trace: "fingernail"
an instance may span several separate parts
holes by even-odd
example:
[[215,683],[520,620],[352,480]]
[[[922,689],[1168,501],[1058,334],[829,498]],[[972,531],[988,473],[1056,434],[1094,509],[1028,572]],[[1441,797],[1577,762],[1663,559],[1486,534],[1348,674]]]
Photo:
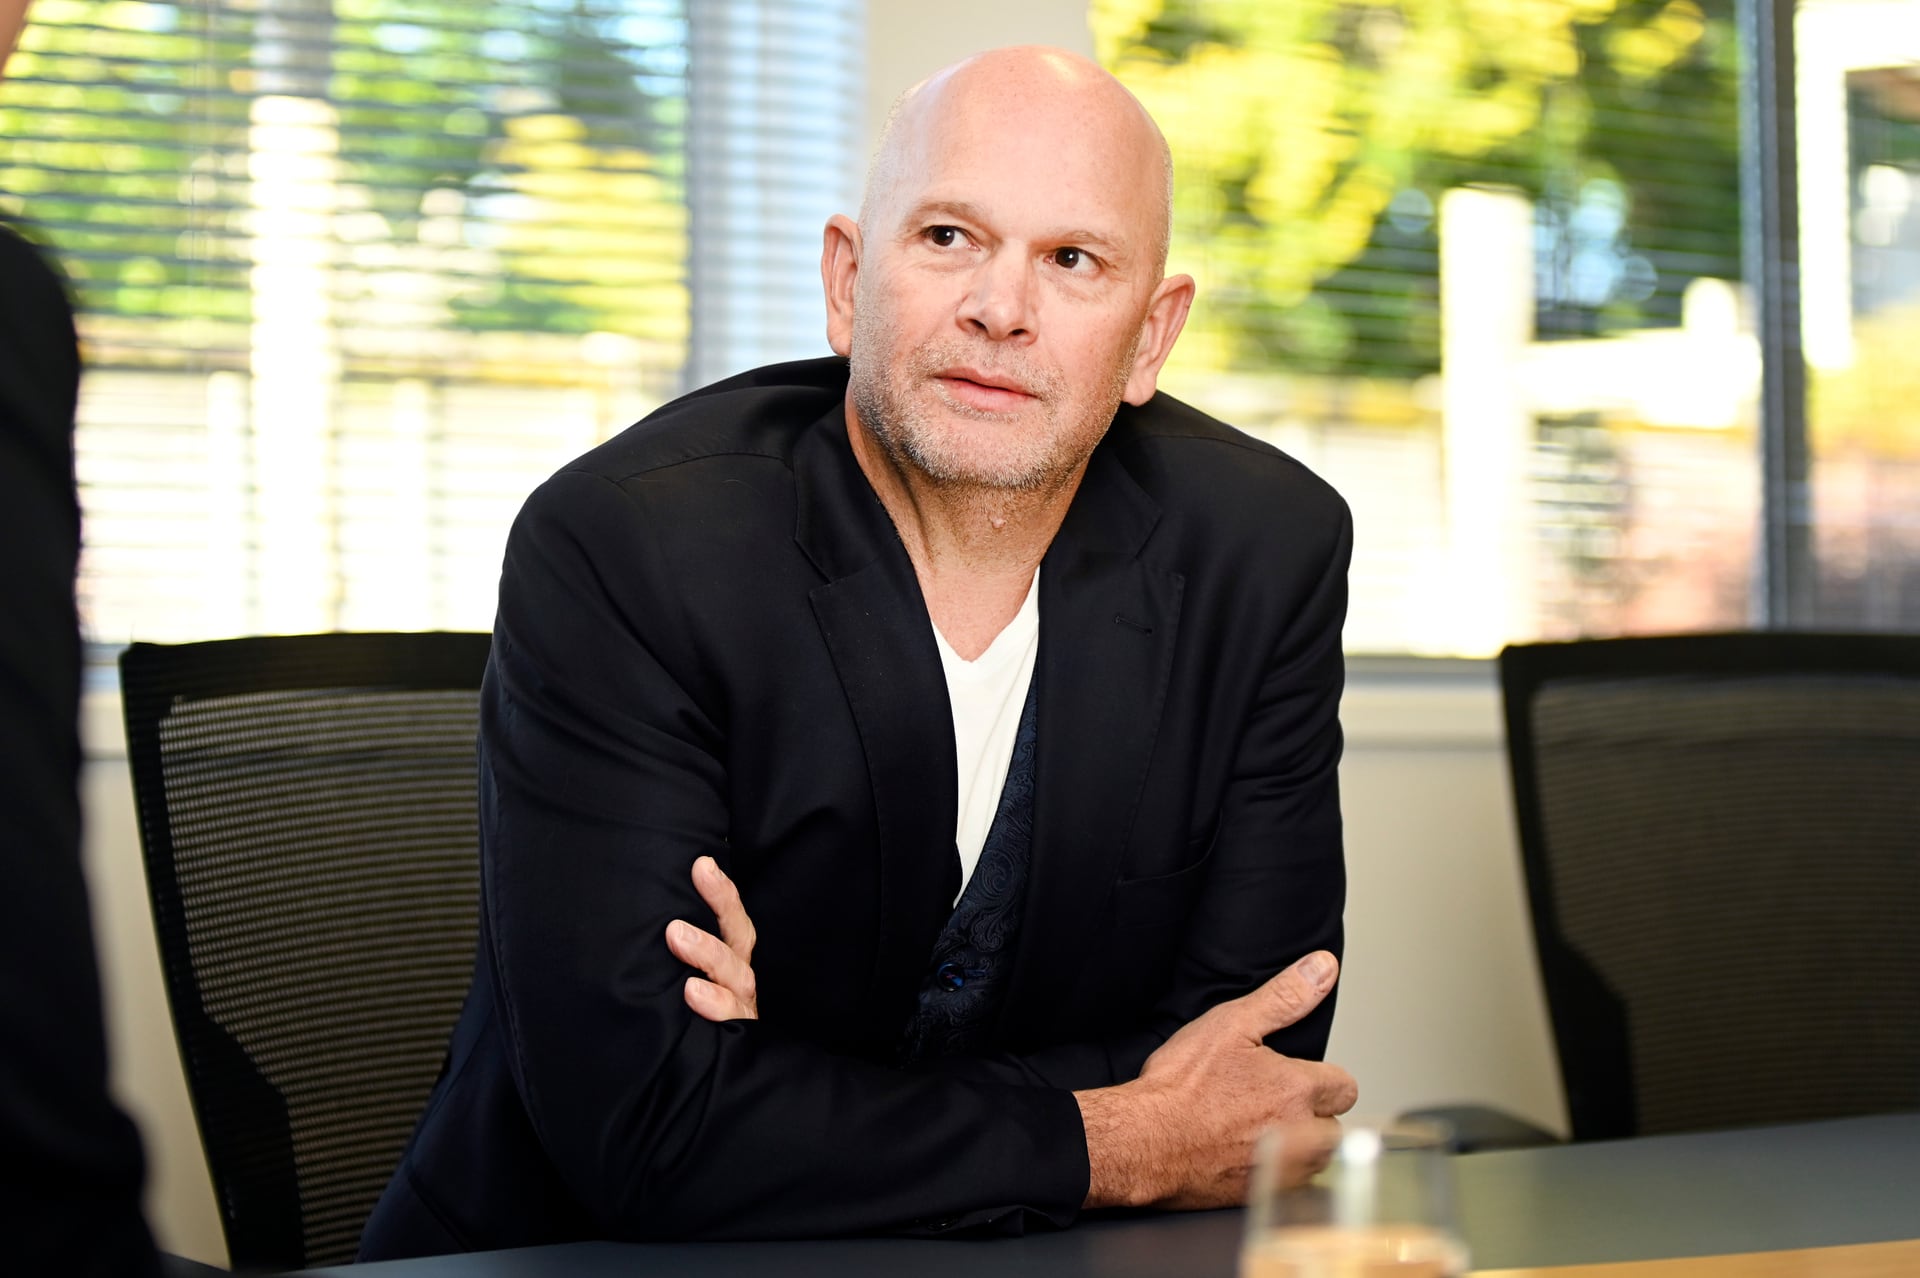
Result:
[[670,940],[685,942],[688,938],[689,925],[679,919],[671,920],[667,927],[667,933]]
[[709,855],[703,855],[694,862],[694,871],[702,876],[710,879],[717,870],[717,863],[714,858]]
[[1300,961],[1299,967],[1300,973],[1317,986],[1324,987],[1330,984],[1337,969],[1335,961],[1331,955],[1321,950],[1307,956]]

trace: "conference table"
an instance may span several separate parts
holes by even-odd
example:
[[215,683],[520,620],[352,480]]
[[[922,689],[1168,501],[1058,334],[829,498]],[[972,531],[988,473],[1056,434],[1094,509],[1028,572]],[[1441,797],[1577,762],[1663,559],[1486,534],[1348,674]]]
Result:
[[[1461,1155],[1454,1161],[1458,1209],[1476,1273],[1518,1278],[1884,1278],[1920,1274],[1920,1112],[1791,1125]],[[686,1244],[584,1243],[306,1271],[310,1278],[732,1278],[1119,1278],[1232,1278],[1243,1223],[1240,1211],[1088,1219],[1070,1230],[1010,1239],[929,1241],[902,1239]]]

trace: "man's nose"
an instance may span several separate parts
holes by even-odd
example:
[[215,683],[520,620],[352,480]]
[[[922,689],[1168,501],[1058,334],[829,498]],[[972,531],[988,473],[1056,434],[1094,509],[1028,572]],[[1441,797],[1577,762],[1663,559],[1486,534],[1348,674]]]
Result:
[[958,318],[962,326],[991,340],[1031,338],[1034,330],[1034,280],[1032,267],[1020,255],[998,252],[990,254],[972,274],[969,290],[961,303]]

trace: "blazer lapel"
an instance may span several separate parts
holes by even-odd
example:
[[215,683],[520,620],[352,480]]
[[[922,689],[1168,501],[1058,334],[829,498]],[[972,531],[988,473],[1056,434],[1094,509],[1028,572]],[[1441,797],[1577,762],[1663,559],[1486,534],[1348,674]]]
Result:
[[953,833],[957,801],[952,723],[943,671],[912,565],[887,515],[853,459],[845,435],[844,409],[837,408],[796,444],[797,543],[827,580],[809,594],[818,624],[847,697],[869,774],[878,840],[878,936],[868,996],[876,1025],[904,1025],[924,969],[959,888]]
[[1159,510],[1104,447],[1096,451],[1071,511],[1042,565],[1035,812],[1031,863],[1019,947],[1002,1024],[1015,1040],[1028,1036],[1027,1009],[1057,996],[1086,960],[1092,931],[1104,914],[1160,722],[1177,634],[1184,577],[1144,563],[1139,553],[1158,518]]

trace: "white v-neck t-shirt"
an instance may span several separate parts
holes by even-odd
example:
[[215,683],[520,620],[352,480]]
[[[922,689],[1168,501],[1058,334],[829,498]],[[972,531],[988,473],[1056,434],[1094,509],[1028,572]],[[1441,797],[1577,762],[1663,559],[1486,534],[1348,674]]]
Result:
[[961,892],[970,880],[993,822],[1004,787],[1036,661],[1039,632],[1038,569],[1018,613],[974,661],[961,659],[937,628],[933,628],[947,684],[954,725],[958,799],[955,842],[961,865]]

